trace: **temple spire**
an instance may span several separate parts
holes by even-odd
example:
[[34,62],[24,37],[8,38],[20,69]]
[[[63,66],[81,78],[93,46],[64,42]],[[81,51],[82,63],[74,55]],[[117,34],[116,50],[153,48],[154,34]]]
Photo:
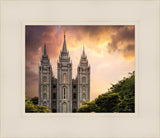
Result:
[[63,48],[62,52],[67,52],[66,42],[65,37],[65,30],[64,32],[64,37]]
[[83,49],[82,56],[85,56],[85,52],[84,43],[83,45]]
[[46,44],[44,44],[44,55],[46,55]]
[[83,53],[84,51],[84,43],[83,45]]

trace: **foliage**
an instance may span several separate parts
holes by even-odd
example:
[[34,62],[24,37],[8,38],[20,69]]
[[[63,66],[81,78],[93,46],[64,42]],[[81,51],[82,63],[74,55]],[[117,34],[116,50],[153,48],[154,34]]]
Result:
[[95,103],[95,101],[90,101],[92,102],[87,102],[83,103],[81,107],[76,111],[80,112],[99,112],[100,109],[99,108]]
[[50,113],[51,111],[45,106],[41,106],[37,104],[38,105],[34,105],[32,101],[27,98],[29,97],[25,96],[25,112],[28,113],[34,113],[32,112],[37,113]]
[[118,107],[117,106],[120,101],[119,100],[119,95],[117,93],[113,93],[112,92],[104,94],[101,95],[97,98],[95,100],[96,105],[100,107],[100,112],[114,112]]
[[35,105],[39,104],[38,103],[38,97],[35,97],[31,99],[32,103]]
[[115,84],[112,84],[111,88],[105,93],[101,95],[100,95],[94,100],[90,102],[86,102],[76,111],[79,112],[134,112],[135,110],[135,72],[131,72],[133,73],[129,73],[129,77],[127,78],[123,78],[122,80]]

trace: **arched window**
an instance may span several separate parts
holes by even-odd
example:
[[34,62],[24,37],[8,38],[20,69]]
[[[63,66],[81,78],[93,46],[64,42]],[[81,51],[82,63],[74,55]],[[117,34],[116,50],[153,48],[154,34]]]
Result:
[[53,99],[56,99],[56,93],[53,93]]
[[63,99],[66,99],[66,87],[63,87]]
[[87,92],[86,91],[86,87],[84,85],[82,89],[83,93]]
[[76,106],[76,102],[73,102],[73,106]]
[[47,106],[47,102],[45,102],[44,101],[43,106]]
[[76,99],[77,95],[76,97],[76,93],[73,94],[73,99]]
[[87,100],[86,99],[86,97],[84,93],[83,95],[82,98],[83,96],[83,101]]
[[53,102],[53,105],[56,105],[56,102]]
[[67,112],[67,104],[65,103],[63,103],[63,112]]
[[83,84],[86,83],[86,77],[84,77],[83,76],[82,81]]
[[45,99],[47,99],[47,94],[45,92],[43,95],[44,100]]
[[66,73],[64,73],[63,76],[63,83],[66,83]]

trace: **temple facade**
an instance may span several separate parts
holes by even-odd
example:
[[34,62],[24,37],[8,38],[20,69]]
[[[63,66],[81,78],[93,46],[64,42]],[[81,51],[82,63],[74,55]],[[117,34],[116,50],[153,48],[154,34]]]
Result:
[[50,60],[47,54],[46,45],[44,45],[44,52],[42,56],[41,63],[39,67],[39,93],[38,104],[44,106],[48,107],[52,112],[65,113],[67,113],[76,112],[79,107],[81,106],[84,101],[90,101],[90,66],[88,63],[88,61],[84,48],[83,49],[79,64],[77,68],[77,75],[75,79],[72,78],[72,63],[68,52],[67,49],[65,34],[64,35],[64,40],[63,45],[57,64],[57,78],[54,76],[50,62]]

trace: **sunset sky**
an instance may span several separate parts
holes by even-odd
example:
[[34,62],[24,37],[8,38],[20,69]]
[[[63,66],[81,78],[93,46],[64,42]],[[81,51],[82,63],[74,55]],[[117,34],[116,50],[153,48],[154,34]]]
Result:
[[38,76],[40,61],[42,57],[44,44],[46,44],[47,48],[47,53],[50,59],[54,76],[57,78],[57,62],[60,52],[62,48],[64,36],[64,31],[65,29],[67,48],[72,61],[72,74],[75,79],[77,72],[77,67],[79,63],[82,52],[83,46],[84,45],[85,50],[89,63],[91,67],[91,84],[90,99],[93,100],[99,95],[106,92],[109,87],[113,84],[117,82],[125,77],[127,77],[129,72],[132,72],[135,68],[135,30],[134,26],[128,25],[130,26],[105,25],[107,26],[50,26],[39,26],[28,25],[26,28],[26,89],[27,95],[30,97],[38,96]]

